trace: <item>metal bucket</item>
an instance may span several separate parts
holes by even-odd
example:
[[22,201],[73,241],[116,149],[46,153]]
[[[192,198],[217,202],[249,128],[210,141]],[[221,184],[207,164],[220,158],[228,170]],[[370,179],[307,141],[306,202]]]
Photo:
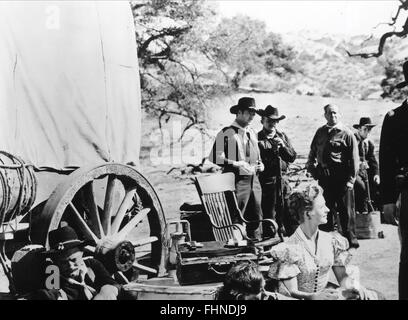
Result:
[[19,216],[29,211],[35,199],[37,188],[36,180],[32,166],[26,165],[24,161],[15,156],[3,151],[0,151],[0,222],[1,224],[9,222]]
[[379,211],[374,211],[372,212],[368,212],[360,213],[356,214],[356,235],[358,239],[377,239],[380,231],[381,225],[381,217]]

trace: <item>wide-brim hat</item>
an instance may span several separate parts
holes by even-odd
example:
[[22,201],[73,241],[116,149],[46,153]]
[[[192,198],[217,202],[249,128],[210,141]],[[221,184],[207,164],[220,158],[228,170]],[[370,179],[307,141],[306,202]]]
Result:
[[270,105],[269,105],[263,110],[264,109],[257,110],[257,112],[260,116],[264,117],[278,121],[285,119],[287,117],[284,115],[279,115],[279,112],[277,108]]
[[405,63],[404,61],[403,68],[403,74],[405,79],[406,80],[402,82],[397,84],[396,87],[396,88],[400,89],[408,85],[408,61],[406,61]]
[[75,252],[83,249],[83,247],[91,243],[93,241],[85,240],[80,240],[77,234],[73,228],[69,226],[65,226],[51,231],[50,230],[49,237],[49,245],[50,249],[42,253],[48,256],[52,256],[66,254],[70,252],[74,253]]
[[356,129],[359,129],[360,127],[365,126],[371,128],[376,126],[376,125],[372,123],[371,118],[367,117],[361,117],[360,120],[359,124],[355,124],[352,126]]
[[238,100],[238,104],[233,106],[230,108],[230,112],[233,114],[237,114],[239,110],[246,111],[244,110],[249,110],[256,111],[255,99],[250,97],[243,97]]

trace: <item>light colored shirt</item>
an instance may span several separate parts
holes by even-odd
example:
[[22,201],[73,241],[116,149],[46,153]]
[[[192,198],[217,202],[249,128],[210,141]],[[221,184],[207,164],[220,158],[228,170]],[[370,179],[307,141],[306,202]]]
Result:
[[[318,292],[324,289],[328,285],[329,277],[329,272],[333,266],[346,266],[351,259],[351,255],[347,250],[349,246],[347,239],[335,232],[331,233],[318,231],[316,246],[311,244],[310,241],[299,226],[294,233],[285,243],[278,244],[272,248],[271,253],[274,260],[270,267],[268,275],[272,278],[278,280],[286,280],[296,277],[298,285],[298,290],[309,293]],[[279,291],[283,294],[289,294],[281,282]]]
[[[212,149],[209,156],[209,160],[218,165],[223,166],[232,166],[234,161],[245,161],[254,166],[261,160],[259,151],[257,135],[251,127],[241,127],[235,120],[230,126],[223,129],[217,135]],[[250,145],[250,154],[247,156],[246,150],[248,142]]]

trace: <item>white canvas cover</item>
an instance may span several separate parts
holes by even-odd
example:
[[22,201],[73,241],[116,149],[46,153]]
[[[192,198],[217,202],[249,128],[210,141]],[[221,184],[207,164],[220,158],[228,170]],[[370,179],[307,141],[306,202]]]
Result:
[[103,161],[113,161],[121,163],[138,162],[140,143],[141,112],[140,107],[140,81],[133,19],[129,3],[120,1],[86,2],[82,1],[16,2],[0,2],[0,149],[16,155],[38,167],[51,167],[57,169],[73,166],[82,166]]

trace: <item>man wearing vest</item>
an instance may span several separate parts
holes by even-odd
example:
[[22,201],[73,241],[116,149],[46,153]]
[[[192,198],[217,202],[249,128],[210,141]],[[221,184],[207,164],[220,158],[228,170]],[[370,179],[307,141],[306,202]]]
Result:
[[[402,105],[391,111],[385,116],[381,132],[379,160],[380,168],[380,186],[384,208],[384,219],[386,223],[397,225],[396,219],[399,219],[400,238],[401,246],[399,273],[399,300],[408,300],[408,150],[407,146],[408,136],[408,103],[406,99]],[[408,61],[403,64],[403,70],[405,81],[395,87],[399,89],[408,85]],[[398,213],[396,203],[399,198],[400,206]]]
[[[222,129],[217,135],[213,147],[209,156],[209,160],[223,168],[223,172],[233,172],[235,176],[236,193],[239,209],[244,213],[244,217],[249,220],[262,220],[261,198],[262,194],[261,189],[257,174],[265,169],[261,161],[256,133],[249,126],[255,115],[256,108],[254,99],[249,97],[244,97],[238,100],[238,104],[231,107],[230,112],[236,116],[234,122],[229,126]],[[261,227],[259,223],[252,223],[247,225],[247,234],[250,238],[261,239]]]
[[324,191],[324,196],[327,206],[330,210],[328,217],[328,222],[320,227],[324,231],[334,231],[336,223],[337,212],[338,212],[343,236],[347,238],[351,247],[358,248],[359,244],[356,237],[355,226],[355,214],[354,185],[359,166],[359,162],[358,147],[356,139],[352,131],[339,122],[339,116],[338,107],[334,105],[329,104],[324,107],[324,115],[328,123],[318,129],[312,141],[309,155],[306,167],[310,174],[317,180]]
[[374,196],[374,191],[377,185],[378,186],[380,181],[378,163],[374,153],[375,149],[374,144],[368,137],[374,125],[369,117],[362,117],[359,123],[352,126],[358,130],[355,135],[358,145],[360,160],[360,167],[357,177],[356,175],[355,190],[355,201],[356,211],[361,213],[366,212],[370,209],[367,205],[368,197],[368,192],[370,192],[370,199]]

